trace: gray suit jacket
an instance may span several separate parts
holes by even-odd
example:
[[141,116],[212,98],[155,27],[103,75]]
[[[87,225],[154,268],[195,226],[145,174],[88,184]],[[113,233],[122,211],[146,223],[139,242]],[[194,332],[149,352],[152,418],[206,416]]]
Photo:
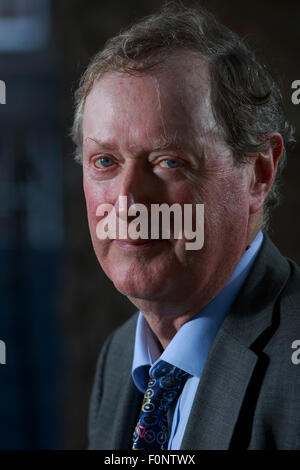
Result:
[[[291,358],[294,351],[291,347],[294,340],[300,340],[300,269],[295,263],[283,257],[267,236],[248,277],[228,315],[221,326],[210,352],[200,382],[180,449],[189,450],[208,449],[300,449],[300,365],[294,364]],[[134,316],[108,338],[99,356],[90,404],[89,425],[89,449],[131,449],[132,434],[138,419],[142,399],[142,395],[136,388],[131,378],[131,371],[137,315]]]

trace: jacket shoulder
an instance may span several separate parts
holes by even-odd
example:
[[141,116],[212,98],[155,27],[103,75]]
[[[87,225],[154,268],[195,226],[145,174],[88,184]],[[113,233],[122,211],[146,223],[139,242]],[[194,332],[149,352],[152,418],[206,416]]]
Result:
[[122,325],[111,333],[102,347],[98,357],[92,390],[90,400],[88,422],[88,428],[89,442],[93,442],[93,435],[97,428],[97,419],[102,401],[106,396],[112,395],[114,390],[118,390],[130,374],[133,355],[135,332],[138,314],[137,312]]

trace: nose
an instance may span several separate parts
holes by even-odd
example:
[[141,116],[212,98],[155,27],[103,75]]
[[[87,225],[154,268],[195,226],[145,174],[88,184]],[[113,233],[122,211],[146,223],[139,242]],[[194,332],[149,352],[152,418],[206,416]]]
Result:
[[150,207],[151,202],[153,202],[152,195],[153,197],[153,188],[155,192],[155,186],[151,180],[150,170],[143,167],[136,162],[132,162],[132,164],[128,165],[126,169],[124,168],[119,180],[118,190],[116,196],[115,208],[117,216],[121,218],[126,218],[128,208],[134,204],[143,204],[147,207]]

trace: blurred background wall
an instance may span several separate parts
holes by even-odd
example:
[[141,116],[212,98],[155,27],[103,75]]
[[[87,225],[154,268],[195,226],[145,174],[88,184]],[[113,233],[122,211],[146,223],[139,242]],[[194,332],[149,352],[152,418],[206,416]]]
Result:
[[[0,449],[84,449],[87,445],[87,421],[88,405],[97,356],[104,340],[111,331],[129,317],[135,308],[115,290],[98,265],[90,243],[83,196],[81,167],[73,161],[73,147],[69,137],[73,111],[72,97],[79,79],[91,56],[101,48],[107,38],[138,18],[155,11],[163,2],[155,0],[0,0],[0,79],[6,82],[6,105],[0,104],[0,282],[0,339],[6,343],[6,365],[0,365]],[[300,1],[253,0],[249,2],[212,0],[200,2],[229,27],[246,39],[270,66],[281,82],[288,116],[295,127],[300,141],[300,107],[291,103],[291,82],[300,79],[299,45],[300,41]],[[269,235],[285,255],[300,263],[300,193],[299,143],[291,154],[284,174],[282,205],[274,212]]]

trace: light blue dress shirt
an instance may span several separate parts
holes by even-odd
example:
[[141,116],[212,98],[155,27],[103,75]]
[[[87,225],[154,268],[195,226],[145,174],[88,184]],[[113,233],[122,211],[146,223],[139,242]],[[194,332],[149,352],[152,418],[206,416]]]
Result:
[[260,248],[263,240],[263,235],[260,231],[243,255],[230,279],[218,295],[195,316],[181,327],[163,352],[156,337],[141,313],[139,315],[136,330],[134,353],[132,368],[132,377],[135,384],[142,393],[146,391],[149,378],[149,368],[161,359],[176,366],[192,375],[187,381],[170,415],[171,432],[168,446],[168,450],[179,450],[202,372],[212,344],[223,321],[245,280]]

